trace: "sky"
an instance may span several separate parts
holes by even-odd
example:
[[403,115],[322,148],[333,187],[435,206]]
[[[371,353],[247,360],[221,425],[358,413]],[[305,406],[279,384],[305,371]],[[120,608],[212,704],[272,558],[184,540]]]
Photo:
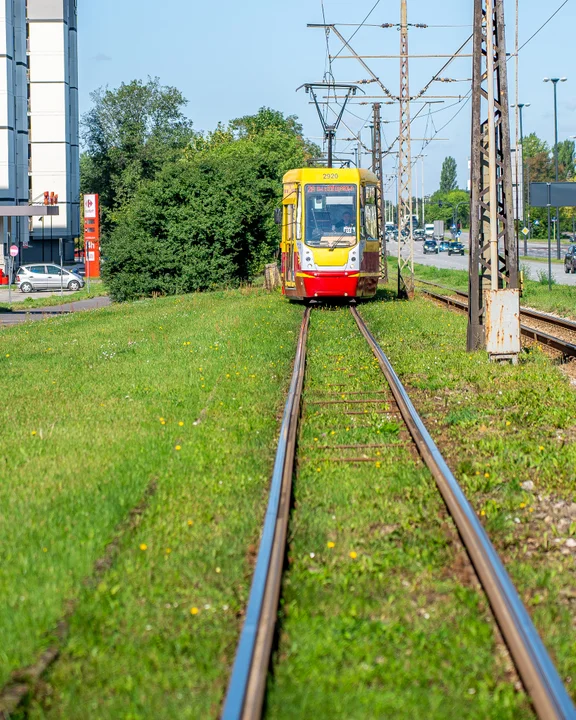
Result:
[[[298,116],[308,137],[320,143],[321,127],[315,110],[304,91],[295,92],[302,83],[321,81],[327,68],[327,48],[324,30],[307,28],[307,23],[322,23],[322,0],[244,0],[241,4],[235,0],[171,0],[162,4],[154,0],[103,0],[79,3],[80,112],[90,109],[90,93],[101,86],[117,87],[121,82],[158,76],[163,84],[177,86],[189,101],[186,111],[197,130],[211,130],[219,122],[254,113],[263,105]],[[524,109],[524,133],[535,132],[552,144],[554,135],[553,92],[551,83],[543,83],[544,76],[569,78],[558,86],[559,140],[576,135],[576,72],[573,58],[576,22],[576,0],[570,0],[554,19],[520,52],[519,102],[531,105]],[[471,59],[463,57],[453,62],[441,75],[463,81],[433,84],[427,95],[457,96],[432,105],[412,105],[412,116],[422,110],[412,125],[413,155],[423,154],[425,195],[438,188],[441,165],[447,154],[457,159],[459,186],[466,188],[470,150],[470,103],[458,102],[470,88]],[[473,0],[444,0],[438,4],[427,0],[408,0],[408,23],[430,25],[427,29],[410,28],[410,54],[452,55],[471,34]],[[344,24],[361,24],[377,0],[323,0],[326,23],[340,23],[338,30],[348,39],[358,28]],[[399,30],[363,26],[349,43],[357,53],[368,55],[399,55]],[[345,115],[338,134],[336,153],[353,152],[353,144],[345,139],[362,131],[362,138],[369,147],[371,105],[355,104]],[[541,26],[564,0],[520,0],[520,46]],[[410,65],[410,93],[415,96],[447,60],[441,58],[412,59]],[[365,60],[394,96],[399,88],[399,59]],[[333,59],[331,68],[336,82],[355,82],[368,76],[356,59]],[[366,23],[398,23],[400,0],[381,0]],[[383,105],[384,147],[398,135],[398,105]],[[514,51],[515,0],[505,0],[508,52]],[[514,58],[508,62],[510,102],[515,102]],[[336,55],[343,46],[332,33],[328,39],[331,55]],[[393,174],[393,157],[385,162],[385,172]],[[367,96],[376,94],[376,85],[364,85]],[[418,185],[421,189],[422,160],[418,165]],[[435,132],[438,140],[423,145]],[[370,164],[368,156],[363,158],[364,167]],[[463,53],[472,52],[470,42]]]

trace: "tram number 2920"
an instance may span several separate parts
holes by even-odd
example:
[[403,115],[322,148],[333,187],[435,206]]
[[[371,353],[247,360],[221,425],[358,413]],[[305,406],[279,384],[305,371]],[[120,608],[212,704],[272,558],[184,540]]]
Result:
[[323,179],[326,180],[337,180],[339,176],[338,173],[324,173],[323,175]]

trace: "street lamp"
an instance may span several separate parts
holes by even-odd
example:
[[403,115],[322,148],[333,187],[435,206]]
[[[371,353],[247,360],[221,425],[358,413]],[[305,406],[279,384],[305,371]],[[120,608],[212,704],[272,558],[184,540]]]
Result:
[[[530,107],[531,103],[518,103],[518,105],[512,105],[512,107],[518,107],[519,111],[519,120],[520,142],[522,149],[521,165],[522,185],[522,221],[523,229],[526,229],[526,217],[525,213],[526,203],[525,204],[526,194],[524,190],[525,186],[524,177],[525,179],[524,166],[523,130],[523,109],[526,107]],[[528,256],[528,233],[523,233],[524,237],[524,255]],[[517,177],[517,194],[520,187],[519,179]],[[529,187],[528,181],[526,184]]]
[[[554,147],[555,165],[555,179],[557,183],[559,178],[558,165],[558,130],[557,107],[557,86],[558,82],[567,82],[567,77],[555,78],[551,78],[545,77],[543,82],[552,82],[554,89],[554,111],[555,133],[555,143]],[[561,259],[560,232],[558,227],[557,242],[557,258]],[[556,216],[555,235],[556,233],[556,225],[559,225],[559,208],[556,208]]]

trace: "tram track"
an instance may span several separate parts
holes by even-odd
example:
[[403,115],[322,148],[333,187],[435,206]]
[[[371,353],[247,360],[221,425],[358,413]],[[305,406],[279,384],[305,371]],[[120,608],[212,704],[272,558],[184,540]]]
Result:
[[[562,353],[564,357],[576,357],[576,322],[570,320],[534,310],[530,308],[520,307],[520,315],[532,324],[521,323],[521,334],[528,338]],[[421,287],[421,292],[437,301],[460,310],[467,312],[468,308],[467,300],[469,296],[466,292],[427,281],[417,280],[421,284],[453,293],[467,301],[459,300],[453,297],[434,292]],[[566,337],[553,336],[545,330],[552,327],[556,332],[561,331]]]
[[[404,435],[394,445],[401,447],[412,446],[429,470],[455,524],[487,598],[515,666],[539,718],[576,718],[576,712],[568,694],[514,586],[475,512],[431,437],[390,362],[355,308],[351,307],[351,313],[361,334],[368,344],[388,384],[388,390],[344,393],[344,384],[326,394],[343,393],[340,399],[316,399],[307,401],[308,405],[321,404],[333,406],[363,404],[372,406],[371,414],[379,413],[402,419]],[[306,348],[311,309],[306,308],[298,341],[293,373],[281,427],[267,510],[248,604],[222,714],[224,720],[252,719],[261,717],[274,637],[286,551],[286,542],[291,505],[292,483],[297,455],[297,439],[306,363]],[[351,455],[337,458],[338,463],[377,462],[382,443],[339,443],[315,446],[326,453],[352,451]],[[344,396],[361,394],[369,397],[350,400]],[[368,412],[350,411],[361,416]],[[373,450],[376,457],[366,455]]]

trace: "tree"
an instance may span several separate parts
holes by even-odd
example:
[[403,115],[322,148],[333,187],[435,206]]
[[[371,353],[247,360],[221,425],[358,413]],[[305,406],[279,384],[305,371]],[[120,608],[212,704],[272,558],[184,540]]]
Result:
[[463,190],[456,189],[448,193],[443,193],[439,190],[431,196],[429,201],[426,205],[426,218],[427,222],[432,222],[435,220],[444,220],[446,227],[451,227],[453,219],[460,222],[463,227],[469,227],[470,203],[470,197],[468,192]]
[[524,159],[526,176],[529,182],[547,182],[554,178],[554,172],[553,163],[550,156],[550,148],[546,141],[541,140],[534,132],[524,137],[523,146],[523,155]]
[[133,197],[143,181],[152,179],[166,162],[178,156],[193,138],[192,123],[184,116],[183,109],[188,102],[175,87],[162,86],[158,78],[149,78],[147,82],[135,80],[116,89],[100,88],[91,94],[93,106],[84,116],[82,122],[82,137],[85,148],[81,162],[83,191],[99,193],[103,216],[103,229],[109,229],[119,208]]
[[575,144],[573,140],[565,140],[558,145],[559,181],[566,181],[570,180],[574,177],[575,169]]
[[457,165],[455,159],[450,156],[445,158],[442,166],[440,182],[440,193],[447,193],[457,188]]
[[276,254],[280,234],[273,220],[273,209],[282,202],[282,175],[289,169],[305,165],[316,149],[305,141],[295,120],[263,107],[258,114],[233,121],[226,127],[221,125],[212,133],[196,137],[178,159],[167,162],[152,180],[143,183],[118,214],[118,223],[102,246],[107,259],[103,267],[103,276],[114,300],[126,300],[158,293],[171,294],[195,291],[236,284],[252,277]]

